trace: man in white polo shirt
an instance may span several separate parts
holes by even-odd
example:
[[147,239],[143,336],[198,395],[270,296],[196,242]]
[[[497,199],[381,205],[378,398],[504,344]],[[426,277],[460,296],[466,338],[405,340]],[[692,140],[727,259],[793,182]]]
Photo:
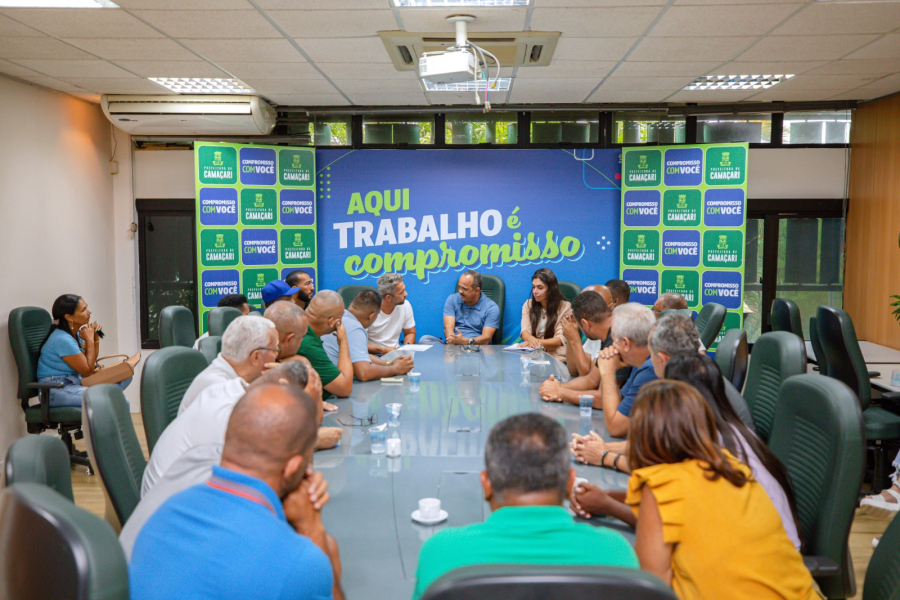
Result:
[[382,298],[381,309],[374,322],[367,327],[368,339],[368,351],[373,354],[386,354],[398,348],[402,332],[404,344],[415,344],[416,338],[415,321],[411,304],[406,301],[408,295],[403,282],[403,274],[387,273],[378,278],[378,291]]

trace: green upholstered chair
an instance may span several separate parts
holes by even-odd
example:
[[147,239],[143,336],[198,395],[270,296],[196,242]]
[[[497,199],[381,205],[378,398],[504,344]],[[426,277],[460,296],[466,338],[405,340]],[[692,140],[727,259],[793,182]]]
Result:
[[743,395],[749,406],[756,428],[756,432],[764,442],[768,440],[776,407],[780,387],[786,378],[806,373],[806,362],[803,342],[796,335],[786,332],[771,332],[761,335],[754,345]]
[[700,339],[705,348],[709,348],[714,344],[717,337],[723,326],[727,311],[724,305],[712,302],[709,302],[703,306],[695,321],[695,325],[700,335]]
[[819,338],[817,321],[816,317],[811,317],[809,329],[810,341],[814,355],[816,356],[817,368],[820,374],[824,375],[828,375],[827,363],[825,353],[821,345]]
[[659,317],[669,314],[680,314],[688,317],[694,320],[694,311],[690,309],[667,309],[660,312]]
[[194,314],[185,306],[173,305],[161,309],[159,320],[159,331],[160,347],[181,346],[192,347],[198,336],[196,330]]
[[208,365],[212,363],[221,351],[222,343],[222,336],[213,336],[211,335],[200,339],[198,346],[199,350],[207,361]]
[[[900,440],[900,416],[872,403],[870,375],[859,345],[852,321],[848,313],[844,310],[820,305],[817,311],[817,321],[818,335],[827,367],[828,376],[843,382],[857,395],[865,426],[866,439],[873,452],[874,465],[873,480],[873,490],[876,494],[881,491],[886,483],[887,466],[889,457],[885,451],[882,442]],[[896,399],[900,398],[900,394],[890,394],[884,393],[883,398]]]
[[83,600],[128,600],[129,584],[127,564],[123,551],[114,532],[106,522],[85,510],[49,487],[34,483],[17,483],[0,493],[0,564],[0,598],[30,600],[64,598]]
[[117,386],[105,384],[89,387],[83,397],[84,426],[90,458],[103,483],[109,504],[113,510],[112,516],[107,510],[107,519],[121,527],[127,520],[140,500],[141,483],[146,464],[133,424],[128,404],[122,392]]
[[[482,274],[482,293],[497,304],[500,312],[500,326],[495,333],[491,341],[492,344],[502,344],[502,332],[505,309],[505,296],[506,290],[504,281],[499,276]],[[458,293],[458,280],[454,291]]]
[[772,305],[771,314],[771,325],[773,331],[787,331],[795,334],[804,339],[801,317],[799,308],[796,303],[791,300],[784,298],[775,298]]
[[870,560],[866,573],[862,600],[900,600],[900,519],[893,519],[882,536]]
[[[768,441],[769,447],[786,468],[795,494],[797,513],[805,543],[805,561],[827,598],[846,598],[855,594],[855,579],[848,547],[848,539],[865,467],[865,441],[860,410],[853,393],[846,385],[834,379],[813,374],[792,376],[782,384]],[[795,339],[796,335],[778,331]]]
[[[17,307],[10,312],[8,324],[10,342],[18,373],[17,396],[25,413],[25,420],[28,432],[36,434],[48,429],[57,430],[70,455],[70,461],[87,467],[88,474],[91,474],[90,464],[86,456],[75,454],[72,440],[73,434],[76,439],[81,439],[81,407],[63,407],[51,408],[49,400],[50,389],[62,387],[60,383],[38,383],[37,378],[37,365],[41,347],[49,334],[52,322],[50,314],[41,307]],[[29,402],[37,395],[39,403],[33,406]]]
[[558,281],[559,289],[564,298],[569,302],[572,303],[575,297],[582,292],[582,287],[576,283],[567,281]]
[[735,412],[745,425],[752,431],[756,431],[755,423],[749,407],[746,401],[741,394],[729,380],[723,377],[723,381],[727,400],[728,400]]
[[209,363],[203,354],[195,350],[178,346],[173,346],[155,351],[148,356],[142,372],[140,393],[141,413],[149,450],[152,451],[157,441],[167,426],[176,417],[185,392],[198,374],[208,367]]
[[676,596],[671,588],[653,575],[640,570],[590,565],[538,565],[516,564],[512,565],[481,565],[465,567],[453,570],[437,579],[426,589],[421,600],[479,600],[485,598],[502,598],[506,600],[597,600],[675,600]]
[[69,455],[64,443],[57,438],[44,435],[29,435],[15,441],[8,449],[5,462],[5,474],[6,486],[22,483],[38,483],[52,488],[70,501],[74,502]]
[[731,329],[725,332],[716,349],[715,360],[721,371],[724,378],[732,384],[738,391],[742,390],[746,379],[748,366],[748,354],[747,332],[742,329]]
[[222,336],[230,323],[234,320],[243,315],[239,309],[232,307],[217,307],[208,312],[208,331],[211,336]]
[[344,302],[345,308],[349,308],[351,303],[361,291],[368,290],[378,291],[375,287],[368,285],[348,285],[339,287],[336,291],[342,298]]

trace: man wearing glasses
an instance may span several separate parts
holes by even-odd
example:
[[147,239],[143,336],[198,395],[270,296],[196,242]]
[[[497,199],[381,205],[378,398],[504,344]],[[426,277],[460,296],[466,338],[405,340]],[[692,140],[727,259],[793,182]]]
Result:
[[488,345],[497,329],[501,328],[501,317],[499,308],[496,303],[482,294],[482,277],[477,271],[469,270],[462,274],[458,282],[459,293],[450,295],[445,303],[443,313],[444,331],[447,345],[465,345],[469,344]]

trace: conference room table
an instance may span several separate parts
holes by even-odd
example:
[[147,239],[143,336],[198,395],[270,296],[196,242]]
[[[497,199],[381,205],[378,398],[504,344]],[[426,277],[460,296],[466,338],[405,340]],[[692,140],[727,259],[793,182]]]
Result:
[[[859,341],[859,346],[865,361],[870,366],[870,370],[877,370],[872,368],[873,365],[888,364],[895,364],[900,365],[900,351],[891,348],[866,341]],[[818,364],[811,342],[807,340],[806,343],[807,356],[811,362]]]
[[[344,428],[339,446],[315,453],[314,463],[328,481],[331,500],[323,510],[324,525],[340,546],[343,589],[349,598],[407,599],[413,592],[419,551],[423,543],[441,529],[483,522],[490,513],[480,485],[480,473],[484,468],[484,446],[492,426],[510,415],[535,411],[559,421],[570,434],[596,430],[604,439],[614,440],[605,429],[602,411],[594,410],[592,417],[579,417],[579,406],[541,401],[537,389],[551,374],[563,381],[570,379],[565,365],[540,352],[528,373],[523,373],[519,354],[502,350],[503,346],[482,346],[472,354],[460,346],[436,345],[414,354],[415,372],[421,373],[420,391],[412,393],[406,376],[399,385],[374,381],[354,384],[350,399],[330,399],[340,410],[326,414],[324,425]],[[369,427],[388,422],[386,403],[402,403],[400,425],[387,427],[387,438],[401,439],[401,455],[395,458],[371,453]],[[579,476],[605,489],[625,489],[629,477],[621,472],[573,463]],[[449,516],[446,521],[429,527],[412,521],[411,514],[418,506],[419,498],[438,497]],[[586,523],[616,529],[633,543],[634,531],[616,519],[595,517]]]

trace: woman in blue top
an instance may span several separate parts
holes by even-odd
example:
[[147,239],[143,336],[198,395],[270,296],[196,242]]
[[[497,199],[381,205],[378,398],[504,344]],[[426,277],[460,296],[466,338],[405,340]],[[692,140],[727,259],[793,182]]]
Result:
[[[81,406],[83,394],[86,388],[81,385],[81,379],[93,374],[96,370],[96,361],[99,355],[99,339],[103,337],[102,328],[98,323],[90,321],[91,313],[85,301],[79,295],[65,294],[56,299],[52,308],[53,325],[47,338],[41,348],[37,370],[37,377],[40,382],[63,382],[63,388],[50,389],[50,407],[66,407]],[[116,385],[124,390],[132,380],[130,378]]]

